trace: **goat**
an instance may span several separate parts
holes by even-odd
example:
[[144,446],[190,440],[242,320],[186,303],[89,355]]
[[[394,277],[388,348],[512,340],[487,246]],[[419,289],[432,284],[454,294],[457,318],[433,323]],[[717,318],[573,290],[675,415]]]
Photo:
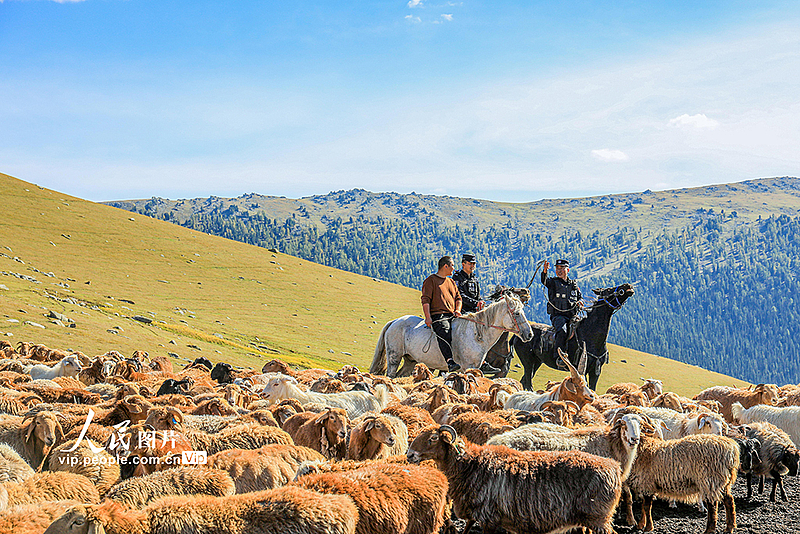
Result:
[[407,456],[409,461],[415,464],[431,458],[448,479],[455,515],[467,520],[466,533],[476,521],[486,531],[492,532],[504,528],[514,533],[562,531],[574,527],[586,527],[596,534],[611,534],[613,512],[619,500],[622,486],[620,466],[616,461],[580,452],[520,452],[504,447],[475,445],[460,439],[453,427],[446,426],[426,428],[411,444]]
[[[284,428],[292,437],[296,445],[308,447],[321,453],[327,458],[344,459],[346,455],[347,447],[346,439],[348,426],[348,418],[344,409],[340,408],[328,407],[323,413],[316,413],[304,412],[290,418]],[[306,413],[312,416],[295,430],[292,428],[293,432],[289,432],[288,422],[305,415]]]
[[715,386],[704,390],[694,396],[694,400],[714,400],[720,403],[722,415],[728,423],[734,422],[731,410],[733,403],[738,402],[745,408],[749,408],[758,404],[774,405],[781,401],[777,386],[773,384],[758,384],[752,391],[748,389],[733,388],[724,386]]
[[538,393],[527,391],[519,391],[510,395],[500,391],[497,398],[506,409],[516,409],[528,411],[538,411],[545,402],[568,400],[573,401],[580,407],[595,400],[597,396],[589,387],[584,377],[580,375],[576,369],[559,349],[559,355],[569,368],[570,376],[561,381],[559,385],[548,392]]

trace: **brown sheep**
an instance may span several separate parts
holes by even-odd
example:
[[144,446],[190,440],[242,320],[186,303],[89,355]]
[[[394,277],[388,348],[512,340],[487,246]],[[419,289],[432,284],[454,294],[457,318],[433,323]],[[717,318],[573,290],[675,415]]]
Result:
[[334,377],[325,376],[316,380],[310,385],[309,390],[313,392],[324,393],[340,393],[346,391],[345,384],[340,380]]
[[64,433],[56,414],[48,411],[41,411],[37,413],[28,413],[22,418],[10,417],[0,420],[0,442],[5,442],[12,448],[36,470],[40,470],[51,448],[57,443],[64,438]]
[[281,428],[271,411],[264,409],[259,410],[255,410],[241,417],[241,422],[255,422],[262,425]]
[[445,476],[433,467],[374,462],[352,471],[311,474],[302,477],[292,484],[327,494],[348,495],[354,500],[359,511],[356,534],[429,534],[437,532],[445,522],[446,500],[448,486]]
[[409,440],[413,440],[423,429],[435,423],[429,411],[423,409],[405,405],[395,402],[384,408],[381,413],[383,413],[395,416],[402,420],[407,426],[409,436]]
[[92,364],[78,372],[78,380],[87,386],[105,382],[106,378],[105,369],[105,358],[99,356],[92,361]]
[[581,408],[575,403],[571,401],[548,401],[541,405],[541,411],[547,411],[554,414],[554,422],[559,425],[569,427],[574,425],[574,417],[580,412]]
[[237,494],[245,493],[274,488],[285,485],[293,479],[300,464],[306,461],[324,461],[324,457],[318,452],[310,448],[293,445],[270,445],[254,450],[231,449],[217,453],[208,458],[207,467],[224,471],[230,475],[234,482]]
[[299,371],[295,371],[284,362],[280,360],[274,359],[266,363],[262,368],[262,373],[281,373],[292,377],[304,384],[308,385],[320,378],[328,375],[329,371],[320,369],[308,369]]
[[[65,513],[67,509],[81,503],[73,500],[61,500],[59,501],[47,501],[39,503],[26,505],[20,505],[0,513],[0,532],[18,534],[40,534],[46,530],[48,526]],[[0,489],[0,493],[5,490]]]
[[212,398],[200,404],[190,412],[193,415],[205,415],[226,416],[237,415],[238,413],[228,402],[221,398]]
[[721,404],[721,412],[727,423],[732,423],[733,419],[731,411],[731,407],[735,402],[739,402],[745,408],[749,408],[758,404],[776,405],[780,400],[780,398],[777,386],[773,384],[759,384],[751,390],[747,389],[732,388],[724,386],[715,386],[702,391],[694,397],[694,400],[715,400]]
[[134,508],[141,508],[156,500],[167,496],[186,495],[197,495],[230,496],[236,493],[233,481],[227,472],[203,467],[188,467],[180,466],[175,468],[157,472],[141,477],[130,478],[119,483],[109,490],[105,498],[115,501]]
[[443,405],[438,408],[431,414],[434,421],[440,424],[449,424],[450,421],[457,416],[463,413],[472,412],[479,412],[478,406],[473,404],[461,403],[449,403]]
[[510,424],[507,420],[500,416],[495,412],[479,412],[477,413],[464,413],[456,417],[452,420],[450,425],[465,439],[476,444],[483,445],[492,437],[514,429],[516,427]]
[[88,503],[96,503],[101,500],[98,491],[90,479],[78,474],[63,472],[45,472],[37,473],[31,478],[22,483],[8,482],[3,485],[8,494],[8,507],[52,501],[67,500],[75,500]]
[[152,371],[160,372],[170,374],[174,374],[174,367],[171,361],[167,358],[163,356],[157,356],[152,359],[148,366]]
[[[71,440],[53,449],[48,458],[48,469],[53,472],[64,472],[82,475],[92,481],[101,497],[114,485],[120,480],[120,466],[110,454],[96,443],[88,439],[83,439],[74,451],[68,451],[76,445],[76,440]],[[101,451],[96,453],[90,448],[90,444]]]
[[[349,423],[346,411],[341,408],[328,407],[324,412],[317,414],[294,431],[290,433],[296,445],[305,446],[317,451],[327,458],[344,459],[347,451],[346,437]],[[299,414],[290,419],[301,417],[304,414]]]
[[671,392],[665,392],[652,400],[652,407],[659,407],[668,408],[681,413],[684,411],[682,406],[681,397],[675,393]]
[[408,445],[408,431],[406,425],[399,418],[385,414],[378,414],[368,413],[352,421],[352,427],[347,448],[347,460],[365,460],[387,458],[391,456],[406,454]]
[[411,405],[427,410],[431,413],[444,404],[449,403],[460,402],[461,399],[455,391],[444,385],[435,385],[422,402],[415,402],[411,400],[414,397],[410,396],[400,404]]
[[434,377],[432,371],[423,363],[417,363],[414,368],[411,375],[414,384],[425,381],[433,380]]
[[176,432],[158,431],[142,423],[128,427],[124,441],[130,445],[127,450],[117,450],[123,462],[120,470],[122,478],[145,476],[152,473],[178,466],[182,453],[194,450],[193,445],[185,435]]

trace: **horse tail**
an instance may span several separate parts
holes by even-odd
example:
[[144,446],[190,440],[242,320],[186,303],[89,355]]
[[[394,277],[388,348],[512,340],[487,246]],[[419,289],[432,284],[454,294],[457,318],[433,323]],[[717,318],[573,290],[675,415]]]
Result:
[[384,384],[378,384],[375,388],[375,397],[379,400],[381,410],[386,407],[390,399],[390,394],[388,386]]
[[387,323],[381,330],[374,354],[372,363],[369,372],[372,374],[381,375],[386,374],[387,368],[386,345],[385,338],[388,328],[393,324],[394,320]]

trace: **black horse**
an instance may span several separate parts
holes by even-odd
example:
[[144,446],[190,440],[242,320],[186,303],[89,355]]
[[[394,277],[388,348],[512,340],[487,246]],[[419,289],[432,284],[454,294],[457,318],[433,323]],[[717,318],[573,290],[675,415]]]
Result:
[[[587,311],[586,317],[576,324],[575,334],[566,342],[570,361],[576,366],[581,374],[588,374],[588,382],[591,389],[595,390],[603,364],[609,361],[606,343],[612,315],[623,306],[626,300],[634,294],[634,288],[627,283],[613,288],[593,289],[598,298]],[[551,326],[532,322],[533,338],[527,343],[515,336],[513,343],[514,349],[524,367],[524,374],[520,382],[527,391],[532,389],[532,378],[542,363],[557,370],[556,357],[554,353],[554,333]],[[579,346],[585,343],[587,352],[586,361],[576,362]]]

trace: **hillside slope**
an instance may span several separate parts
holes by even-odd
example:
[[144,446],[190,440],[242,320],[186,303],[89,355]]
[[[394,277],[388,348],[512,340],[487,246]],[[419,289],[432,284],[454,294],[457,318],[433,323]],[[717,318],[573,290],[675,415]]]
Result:
[[[237,365],[258,367],[275,356],[297,365],[336,368],[347,362],[368,368],[379,329],[390,319],[408,313],[418,313],[420,295],[416,290],[320,265],[288,255],[212,236],[154,219],[72,197],[0,174],[0,194],[10,215],[0,220],[0,335],[11,342],[32,341],[59,348],[80,350],[92,355],[115,349],[127,355],[139,348],[153,355],[171,355],[178,364],[202,355],[214,361],[228,361]],[[661,377],[668,388],[685,395],[714,384],[743,384],[732,378],[621,347],[611,346],[611,360],[599,382],[600,390],[617,381],[634,380],[643,375]],[[550,369],[541,371],[534,382],[537,386],[564,374]],[[46,317],[52,310],[75,322],[74,329],[56,323],[60,320]],[[514,367],[511,376],[520,377],[520,369]]]
[[[439,256],[472,251],[480,258],[479,273],[485,289],[497,284],[527,286],[540,260],[567,257],[572,261],[571,276],[576,277],[586,296],[592,287],[610,287],[626,281],[637,285],[637,294],[613,320],[609,339],[636,349],[673,358],[755,382],[800,382],[800,339],[793,335],[800,327],[800,315],[793,301],[800,288],[800,178],[782,177],[689,189],[513,204],[478,200],[351,190],[294,200],[249,194],[235,199],[151,200],[115,202],[118,206],[160,217],[194,229],[265,247],[271,247],[316,262],[414,287],[433,269]],[[534,320],[546,321],[543,295],[537,282],[528,312]]]

